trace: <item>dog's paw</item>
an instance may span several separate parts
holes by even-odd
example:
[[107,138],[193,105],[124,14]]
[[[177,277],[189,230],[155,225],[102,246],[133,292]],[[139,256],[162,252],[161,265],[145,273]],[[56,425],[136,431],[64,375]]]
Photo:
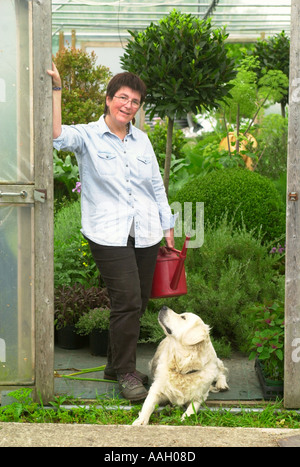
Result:
[[144,420],[140,418],[137,418],[132,424],[132,426],[138,426],[147,425],[147,422]]
[[181,421],[183,421],[187,419],[188,417],[189,419],[190,414],[189,414],[186,412],[185,411],[181,417]]

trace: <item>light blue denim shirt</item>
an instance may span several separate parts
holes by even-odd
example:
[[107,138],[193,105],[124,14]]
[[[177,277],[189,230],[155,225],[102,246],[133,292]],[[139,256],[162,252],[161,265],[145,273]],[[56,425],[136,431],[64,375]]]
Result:
[[154,245],[162,239],[164,230],[174,227],[175,219],[169,206],[157,160],[148,136],[143,132],[130,124],[129,132],[123,141],[109,130],[103,116],[96,122],[67,126],[63,124],[61,135],[55,139],[53,145],[58,150],[66,150],[74,152],[78,162],[81,185],[81,197],[82,233],[89,239],[98,244],[114,246],[126,246],[129,233],[133,225],[136,247],[146,247]]

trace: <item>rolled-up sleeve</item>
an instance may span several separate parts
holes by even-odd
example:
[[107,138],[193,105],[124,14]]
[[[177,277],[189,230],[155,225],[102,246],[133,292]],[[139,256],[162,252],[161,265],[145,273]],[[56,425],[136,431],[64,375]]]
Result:
[[75,153],[83,153],[84,139],[82,134],[80,125],[74,126],[70,126],[62,125],[62,131],[59,137],[53,140],[53,145],[55,149],[60,150],[67,151],[71,151]]

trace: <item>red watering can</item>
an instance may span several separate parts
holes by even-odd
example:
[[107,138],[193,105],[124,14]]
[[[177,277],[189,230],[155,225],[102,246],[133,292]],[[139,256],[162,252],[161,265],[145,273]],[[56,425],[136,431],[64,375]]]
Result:
[[185,257],[186,259],[187,246],[191,237],[187,235],[182,250],[182,251],[166,247],[160,247],[158,254],[152,285],[151,298],[158,298],[175,296],[187,294],[187,289],[184,265]]

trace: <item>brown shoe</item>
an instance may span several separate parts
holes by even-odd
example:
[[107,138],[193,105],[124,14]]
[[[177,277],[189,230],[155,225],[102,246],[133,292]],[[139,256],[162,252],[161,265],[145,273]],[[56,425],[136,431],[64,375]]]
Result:
[[136,373],[127,373],[118,375],[118,379],[119,385],[121,391],[121,395],[126,399],[133,401],[138,401],[143,400],[147,397],[148,392],[143,385],[141,381],[137,376]]
[[[106,366],[105,370],[104,371],[104,379],[110,380],[113,381],[117,381],[118,379],[117,374],[113,368]],[[143,383],[141,384],[147,384],[148,382],[148,377],[147,375],[142,373],[137,370],[136,369],[134,373],[138,379]]]

